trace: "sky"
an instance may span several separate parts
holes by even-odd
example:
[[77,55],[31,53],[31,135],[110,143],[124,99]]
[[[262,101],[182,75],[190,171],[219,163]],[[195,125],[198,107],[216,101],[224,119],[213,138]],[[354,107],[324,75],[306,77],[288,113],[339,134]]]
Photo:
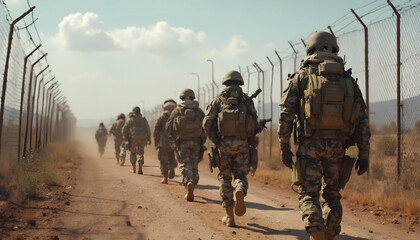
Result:
[[[266,61],[266,56],[274,56],[274,50],[283,51],[289,48],[288,42],[307,38],[313,31],[322,30],[341,17],[349,13],[350,8],[357,8],[367,4],[367,0],[302,0],[298,1],[272,0],[155,0],[151,1],[137,0],[70,0],[31,0],[30,4],[36,6],[34,16],[38,19],[36,23],[41,37],[44,51],[48,52],[48,60],[73,112],[78,120],[115,118],[120,112],[128,112],[136,105],[150,109],[170,98],[178,99],[179,93],[184,88],[197,89],[197,77],[190,73],[198,73],[202,86],[211,80],[212,72],[211,63],[205,60],[210,59],[214,62],[214,71],[215,81],[220,83],[224,74],[230,70],[238,70],[240,65],[243,69],[253,63]],[[28,9],[27,0],[5,0],[14,19]],[[278,103],[281,91],[274,91],[274,97]]]

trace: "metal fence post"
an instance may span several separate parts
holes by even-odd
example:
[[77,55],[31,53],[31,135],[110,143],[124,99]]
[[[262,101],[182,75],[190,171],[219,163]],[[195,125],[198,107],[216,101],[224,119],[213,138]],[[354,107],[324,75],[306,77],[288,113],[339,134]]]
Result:
[[12,22],[10,26],[9,33],[7,52],[6,56],[4,72],[3,77],[2,93],[1,97],[0,116],[0,154],[1,152],[1,147],[2,135],[4,116],[5,99],[6,95],[8,77],[8,73],[10,58],[13,39],[14,29],[15,24],[18,22],[35,9],[35,7],[32,7],[27,11]]
[[275,54],[276,54],[279,60],[280,74],[280,97],[281,99],[281,95],[283,92],[283,77],[282,60],[280,56],[276,50],[275,49]]
[[401,90],[400,86],[401,82],[401,55],[400,48],[401,50],[400,44],[401,46],[400,39],[401,38],[400,31],[400,15],[398,11],[391,2],[390,0],[387,0],[387,3],[390,5],[394,12],[396,16],[397,24],[396,22],[397,51],[397,174],[398,180],[400,180],[401,168],[401,144],[402,146],[401,131],[402,124],[401,117],[401,106],[402,108],[401,99]]
[[[37,74],[35,78],[34,91],[34,93],[32,103],[33,107],[32,108],[31,127],[31,131],[30,138],[31,136],[30,145],[31,149],[32,147],[32,130],[33,118],[35,106],[35,98],[37,86],[37,82],[38,78],[45,70],[49,68],[49,65],[46,67]],[[38,107],[40,91],[40,87],[42,80],[43,82],[43,77],[42,79],[39,83],[37,99],[36,112],[36,129],[35,146],[33,147],[37,148],[37,144],[38,144],[37,140],[38,128]]]
[[270,123],[270,149],[269,153],[270,159],[272,156],[273,136],[273,95],[272,97],[273,90],[274,72],[274,65],[268,56],[266,56],[268,60],[272,67],[271,72],[273,74],[271,74],[270,99],[270,117],[272,121]]
[[292,49],[294,53],[294,72],[296,72],[296,66],[297,56],[297,52],[294,47],[292,43],[290,41],[288,42]]
[[30,56],[38,50],[41,46],[40,44],[38,47],[37,47],[24,58],[23,76],[22,79],[21,98],[20,102],[19,119],[19,128],[18,133],[19,137],[18,144],[18,153],[17,158],[18,164],[20,161],[20,157],[24,155],[22,154],[21,156],[22,134],[22,124],[23,110],[24,98],[25,86],[26,70],[27,62]]
[[[32,86],[32,82],[34,71],[34,66],[40,62],[44,57],[48,55],[48,53],[46,53],[42,56],[32,64],[30,72],[30,79],[28,89],[27,111],[27,116],[25,133],[24,148],[24,155],[26,154],[27,150],[27,144],[29,127],[30,123],[29,121],[31,116],[30,112],[31,108],[31,102]],[[31,132],[32,134],[32,130],[31,128]]]

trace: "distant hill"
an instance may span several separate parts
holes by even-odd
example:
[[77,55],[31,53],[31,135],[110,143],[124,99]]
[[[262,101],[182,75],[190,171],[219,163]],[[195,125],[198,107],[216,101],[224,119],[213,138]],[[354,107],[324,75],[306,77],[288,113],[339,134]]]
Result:
[[[378,128],[383,125],[388,125],[393,121],[397,121],[396,99],[392,100],[377,102],[370,102],[370,122]],[[420,120],[420,95],[403,100],[402,103],[403,107],[401,112],[403,117],[402,119],[403,129],[407,130],[412,129],[415,123]],[[273,105],[273,123],[277,126],[280,109],[277,101]],[[266,102],[265,107],[265,118],[270,118],[270,104]],[[257,102],[255,100],[255,106],[258,110],[257,106]],[[260,118],[263,118],[262,114],[258,114]]]

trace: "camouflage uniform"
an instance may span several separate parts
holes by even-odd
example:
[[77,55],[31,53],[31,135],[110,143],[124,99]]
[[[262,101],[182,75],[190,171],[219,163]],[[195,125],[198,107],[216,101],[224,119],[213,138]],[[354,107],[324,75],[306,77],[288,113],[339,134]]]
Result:
[[[339,173],[342,161],[345,154],[345,141],[348,136],[342,136],[340,131],[336,137],[320,137],[315,134],[311,137],[299,137],[299,141],[297,153],[297,158],[306,166],[302,172],[303,176],[303,182],[301,186],[301,192],[299,200],[299,206],[302,212],[302,219],[308,233],[323,232],[332,239],[341,232],[342,207],[340,202],[341,196],[339,186]],[[279,126],[278,130],[279,140],[281,144],[289,144],[290,139],[295,119],[299,121],[301,127],[304,120],[300,118],[301,112],[300,106],[308,80],[313,73],[313,69],[318,69],[318,65],[326,60],[334,62],[342,63],[342,59],[334,53],[317,52],[310,55],[303,61],[300,70],[290,76],[288,87],[284,90],[280,104],[282,107],[279,118]],[[370,135],[368,117],[366,113],[364,101],[356,82],[351,77],[349,72],[345,72],[347,78],[351,78],[355,88],[354,100],[360,107],[355,124],[356,138],[357,145],[359,149],[359,157],[368,158],[369,152],[369,141]],[[321,204],[319,198],[322,187]]]
[[98,144],[98,150],[100,154],[101,158],[104,153],[105,147],[106,145],[108,132],[103,123],[102,122],[96,131],[95,136],[95,138]]
[[[164,107],[164,112],[157,120],[155,125],[153,134],[154,138],[154,143],[157,150],[158,148],[158,158],[160,161],[160,169],[162,174],[166,180],[167,184],[168,170],[174,171],[172,170],[177,167],[177,163],[175,157],[174,151],[171,146],[166,132],[165,126],[170,114],[173,110],[165,110],[165,105],[171,105],[171,103],[165,103],[163,107]],[[175,108],[177,103],[172,103]]]
[[146,119],[141,114],[139,109],[137,113],[133,111],[129,115],[129,120],[127,121],[122,129],[123,137],[126,143],[126,147],[130,150],[130,161],[133,166],[133,172],[135,172],[136,160],[138,161],[139,165],[139,169],[138,173],[142,175],[142,167],[144,163],[144,147],[151,142],[151,134],[149,125]]
[[[219,191],[223,200],[222,207],[232,206],[236,205],[233,199],[233,190],[242,190],[246,196],[248,188],[247,174],[249,173],[249,147],[248,138],[243,139],[232,136],[221,136],[218,130],[217,124],[219,112],[221,111],[221,102],[233,95],[239,100],[243,95],[242,89],[238,86],[233,85],[225,88],[220,95],[216,96],[207,108],[203,123],[203,127],[210,140],[218,147],[220,156],[220,162],[218,178],[220,185]],[[255,128],[253,132],[258,132],[257,114],[253,103],[247,106],[248,113],[252,116]],[[232,184],[232,173],[233,175],[233,187]]]
[[178,107],[173,110],[167,122],[166,126],[166,130],[168,134],[170,141],[176,143],[177,147],[176,152],[178,161],[180,165],[179,169],[183,177],[183,184],[185,185],[191,181],[195,187],[199,181],[198,164],[202,159],[203,151],[203,145],[206,140],[206,136],[200,124],[201,133],[198,133],[199,137],[195,138],[187,139],[180,139],[180,132],[175,129],[176,125],[175,121],[183,116],[182,112],[187,109],[191,109],[195,111],[198,116],[200,123],[201,123],[204,117],[204,112],[200,109],[197,101],[186,99],[181,102]]
[[[123,127],[125,123],[125,119],[120,118],[112,124],[109,134],[115,135],[114,136],[114,140],[115,156],[118,162],[120,158],[120,155],[123,141],[122,130]],[[123,166],[125,159],[125,155],[123,159],[121,156],[122,164]]]

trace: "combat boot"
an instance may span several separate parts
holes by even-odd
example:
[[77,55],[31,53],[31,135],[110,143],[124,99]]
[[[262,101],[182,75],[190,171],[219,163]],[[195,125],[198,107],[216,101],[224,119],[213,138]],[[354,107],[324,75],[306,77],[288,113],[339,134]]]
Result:
[[335,236],[334,235],[330,235],[325,233],[325,240],[334,240]]
[[170,168],[169,173],[169,179],[173,179],[175,176],[175,168]]
[[133,169],[133,173],[136,173],[136,165],[134,164],[132,164]]
[[245,195],[243,191],[241,190],[237,190],[235,194],[236,198],[235,213],[238,216],[243,216],[246,212],[246,208],[244,200]]
[[139,163],[139,165],[138,172],[136,173],[143,175],[143,171],[142,170],[143,163]]
[[310,236],[310,240],[323,240],[327,239],[325,238],[326,234],[325,236],[325,231],[313,231],[315,232],[310,232],[309,234]]
[[116,156],[117,164],[119,164],[119,156],[118,155]]
[[162,184],[168,184],[168,174],[163,174],[163,179],[161,181]]
[[122,159],[121,162],[120,166],[124,166],[125,162],[125,159]]
[[187,192],[185,196],[185,199],[188,201],[193,201],[194,199],[194,195],[193,190],[194,192],[194,186],[192,182],[188,182],[186,186]]
[[226,212],[226,217],[225,215],[222,219],[222,223],[228,226],[229,227],[234,227],[235,225],[233,210],[233,206],[228,206],[225,208]]

